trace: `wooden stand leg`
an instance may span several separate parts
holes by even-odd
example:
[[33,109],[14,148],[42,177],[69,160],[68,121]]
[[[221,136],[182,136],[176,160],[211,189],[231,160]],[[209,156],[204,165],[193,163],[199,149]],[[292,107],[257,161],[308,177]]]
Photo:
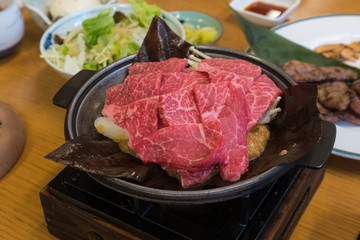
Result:
[[45,219],[50,233],[58,238],[66,240],[78,240],[87,239],[91,240],[114,239],[141,239],[128,232],[122,230],[112,224],[107,222],[92,214],[84,211],[60,200],[49,193],[48,189],[46,188],[41,191],[40,196],[43,207]]
[[289,239],[293,231],[299,220],[309,203],[315,193],[323,178],[325,171],[326,167],[322,167],[324,168],[318,170],[314,170],[307,168],[303,169],[296,180],[293,184],[289,192],[282,201],[281,206],[272,220],[270,225],[267,231],[265,231],[262,239]]

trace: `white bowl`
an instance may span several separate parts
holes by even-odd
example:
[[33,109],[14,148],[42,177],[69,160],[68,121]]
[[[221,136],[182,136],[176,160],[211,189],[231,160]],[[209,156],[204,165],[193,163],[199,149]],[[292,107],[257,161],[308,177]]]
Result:
[[[52,24],[55,23],[49,17],[50,7],[54,1],[55,0],[22,0],[24,4],[24,5],[29,11],[36,24],[41,28],[45,30],[46,29]],[[113,4],[117,2],[117,0],[100,0],[102,1],[104,5],[109,4]]]
[[267,16],[244,9],[248,7],[248,6],[255,2],[259,2],[256,0],[233,0],[230,4],[231,7],[244,17],[254,23],[262,26],[269,27],[273,27],[278,25],[285,21],[293,12],[297,8],[301,1],[302,0],[263,0],[260,2],[279,6],[287,8],[280,16],[275,17]]
[[[44,56],[45,51],[54,43],[52,38],[56,35],[63,37],[70,31],[81,25],[83,21],[91,17],[95,17],[98,13],[104,9],[110,8],[113,13],[116,11],[120,11],[126,14],[132,13],[133,11],[130,5],[125,3],[121,4],[113,4],[104,6],[100,6],[72,14],[62,18],[50,26],[44,33],[41,38],[40,43],[40,51],[42,56]],[[164,20],[173,31],[182,38],[185,39],[185,31],[181,23],[173,16],[169,13],[162,10],[161,13]],[[67,72],[53,63],[49,60],[45,58],[45,61],[62,76],[67,79],[71,78],[75,74]]]
[[21,41],[23,37],[24,33],[24,24],[23,17],[20,10],[19,6],[16,0],[0,0],[0,6],[3,10],[0,11],[0,57],[5,56],[9,54],[14,51]]

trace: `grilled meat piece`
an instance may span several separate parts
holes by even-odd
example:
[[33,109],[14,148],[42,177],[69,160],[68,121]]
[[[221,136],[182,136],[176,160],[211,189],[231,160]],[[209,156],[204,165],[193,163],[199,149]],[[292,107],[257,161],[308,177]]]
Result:
[[318,84],[318,99],[321,104],[326,108],[330,110],[339,111],[344,111],[347,109],[350,102],[350,92],[348,87],[346,83],[342,82],[328,82],[326,83]]
[[357,117],[357,116],[347,112],[336,112],[334,113],[324,114],[322,115],[322,119],[330,122],[336,122],[342,120],[358,125],[360,125],[360,117]]
[[348,109],[344,112],[333,112],[327,109],[319,102],[317,102],[317,106],[319,111],[321,114],[322,119],[331,122],[336,122],[342,120],[350,122],[357,125],[360,125],[360,115],[355,113],[355,112],[350,109]]
[[351,90],[350,97],[351,97],[351,101],[349,105],[350,109],[356,114],[360,115],[360,96],[353,90]]
[[325,107],[320,103],[318,99],[317,100],[316,105],[318,109],[321,114],[322,118],[323,119],[327,121],[333,122],[337,122],[337,121],[341,120],[339,114],[337,114],[331,111]]
[[332,113],[332,111],[328,109],[319,102],[319,99],[317,99],[316,104],[317,108],[320,113],[324,115]]
[[[342,82],[329,82],[331,83],[318,84],[318,94],[319,96],[316,105],[324,120],[332,122],[336,122],[342,120],[350,122],[357,125],[360,125],[360,96],[353,90],[345,87],[346,84]],[[334,105],[337,109],[332,109],[329,107],[334,107]]]
[[344,112],[346,113],[342,113],[340,116],[341,119],[348,122],[358,125],[360,125],[360,117],[357,116],[350,113]]
[[282,69],[292,77],[296,82],[301,83],[308,83],[315,82],[317,83],[331,81],[337,81],[354,80],[358,78],[357,73],[349,69],[333,66],[317,66],[313,64],[308,63],[295,60],[291,60],[283,64]]
[[360,80],[355,80],[352,84],[352,89],[355,90],[356,93],[360,95]]
[[331,122],[336,122],[341,120],[342,119],[340,115],[341,114],[334,113],[330,113],[328,114],[323,114],[322,117],[323,120]]

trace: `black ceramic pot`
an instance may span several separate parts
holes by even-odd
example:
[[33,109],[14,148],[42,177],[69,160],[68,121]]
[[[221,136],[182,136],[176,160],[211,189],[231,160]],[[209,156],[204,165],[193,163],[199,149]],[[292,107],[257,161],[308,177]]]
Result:
[[[321,121],[319,128],[320,136],[310,149],[306,148],[300,158],[289,163],[273,167],[261,173],[226,186],[200,190],[178,191],[159,189],[147,187],[121,179],[91,174],[89,175],[102,184],[119,192],[139,199],[166,204],[185,205],[191,204],[195,205],[219,202],[232,199],[243,196],[260,189],[271,183],[295,166],[321,168],[327,160],[331,152],[335,137],[335,128],[333,124]],[[101,111],[104,105],[106,94],[106,90],[110,87],[119,84],[127,75],[127,68],[133,64],[134,56],[130,56],[116,62],[97,72],[83,70],[67,82],[64,86],[56,95],[53,100],[54,104],[68,109],[65,121],[65,134],[67,139],[71,139],[94,130],[94,120],[101,115]],[[261,67],[263,73],[267,74],[275,83],[282,90],[295,86],[297,83],[278,67],[264,60],[257,57],[241,51],[217,46],[196,46],[199,50],[212,57],[236,59],[243,59],[253,63]]]

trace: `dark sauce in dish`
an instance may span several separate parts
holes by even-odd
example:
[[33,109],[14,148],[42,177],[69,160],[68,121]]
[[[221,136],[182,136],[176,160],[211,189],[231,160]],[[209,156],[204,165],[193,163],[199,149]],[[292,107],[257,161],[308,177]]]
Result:
[[266,16],[272,11],[273,12],[277,12],[276,16],[271,14],[270,15],[275,16],[274,18],[278,17],[279,16],[288,9],[287,8],[287,7],[277,5],[263,2],[261,1],[258,1],[254,2],[245,8],[245,10],[260,14]]

